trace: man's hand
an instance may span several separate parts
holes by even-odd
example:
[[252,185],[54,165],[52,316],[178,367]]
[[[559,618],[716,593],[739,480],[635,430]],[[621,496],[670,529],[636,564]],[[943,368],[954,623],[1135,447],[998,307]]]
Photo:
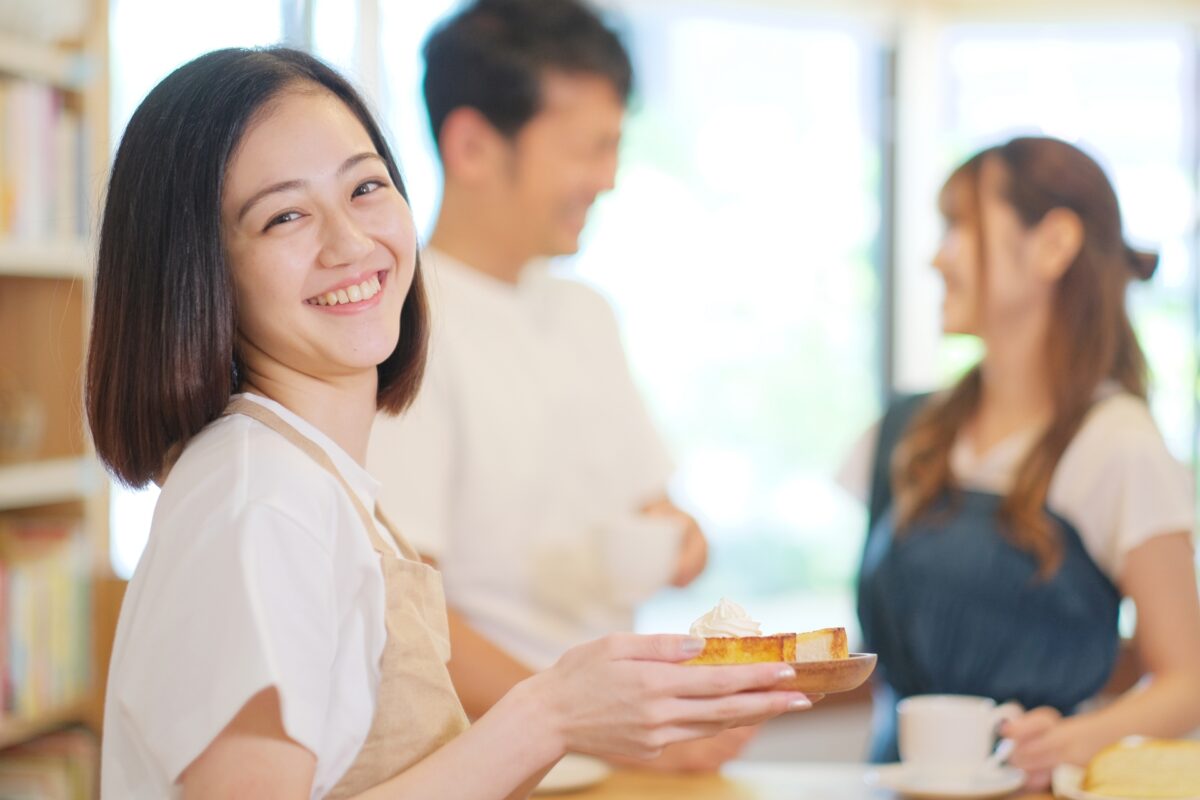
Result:
[[668,498],[664,497],[645,506],[642,512],[648,515],[665,517],[677,520],[682,524],[684,531],[682,538],[678,560],[669,582],[671,586],[681,588],[687,586],[702,573],[707,563],[708,551],[707,541],[696,520],[690,515],[672,503]]
[[665,747],[660,755],[649,760],[621,757],[612,757],[607,760],[620,767],[672,773],[715,773],[721,765],[739,756],[747,744],[759,730],[758,725],[725,730],[709,738],[681,742]]

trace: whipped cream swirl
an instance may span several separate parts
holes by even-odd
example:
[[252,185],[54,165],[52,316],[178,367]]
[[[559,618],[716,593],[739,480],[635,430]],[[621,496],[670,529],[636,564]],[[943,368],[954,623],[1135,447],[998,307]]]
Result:
[[695,621],[690,627],[690,635],[710,638],[720,637],[761,636],[760,623],[752,619],[741,606],[723,597],[718,604],[709,612]]

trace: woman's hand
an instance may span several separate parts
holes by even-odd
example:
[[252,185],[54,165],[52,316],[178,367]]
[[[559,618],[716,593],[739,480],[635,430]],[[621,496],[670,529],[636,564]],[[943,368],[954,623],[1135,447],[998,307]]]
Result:
[[1042,792],[1050,786],[1052,770],[1058,765],[1064,763],[1083,765],[1095,747],[1089,743],[1087,726],[1080,726],[1074,718],[1064,719],[1058,711],[1049,707],[1038,707],[1001,726],[1001,735],[1014,741],[1015,747],[1008,760],[1010,764],[1025,771],[1027,776],[1025,789]]
[[526,701],[536,703],[549,722],[558,749],[607,756],[627,756],[643,759],[658,757],[669,744],[710,736],[727,729],[756,724],[790,710],[808,709],[812,705],[802,693],[768,689],[795,672],[783,663],[718,666],[685,666],[677,663],[699,654],[704,640],[688,636],[616,634],[569,650],[553,667],[519,684],[514,690]]
[[1009,762],[1029,773],[1028,788],[1039,789],[1048,785],[1050,773],[1059,762],[1083,766],[1102,748],[1130,735],[1169,737],[1187,735],[1200,721],[1200,602],[1196,589],[1193,548],[1190,531],[1158,535],[1128,552],[1120,581],[1123,592],[1135,602],[1138,612],[1136,641],[1140,660],[1153,679],[1129,691],[1098,710],[1063,719],[1051,708],[1037,708],[1002,728],[1002,734],[1018,742]]

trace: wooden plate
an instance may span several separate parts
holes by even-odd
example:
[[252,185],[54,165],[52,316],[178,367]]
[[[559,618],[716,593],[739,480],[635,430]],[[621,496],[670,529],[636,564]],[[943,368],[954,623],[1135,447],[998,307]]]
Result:
[[876,664],[877,656],[873,654],[852,653],[845,659],[809,662],[794,662],[790,664],[796,671],[796,677],[775,685],[771,689],[784,689],[803,692],[807,694],[827,694],[850,691],[862,685],[872,673]]

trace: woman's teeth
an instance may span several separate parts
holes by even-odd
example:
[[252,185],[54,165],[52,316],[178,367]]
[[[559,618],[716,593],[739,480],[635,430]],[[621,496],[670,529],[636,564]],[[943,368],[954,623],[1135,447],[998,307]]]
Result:
[[370,299],[381,291],[381,284],[377,274],[367,281],[341,289],[324,293],[306,301],[309,305],[334,306],[362,302]]

